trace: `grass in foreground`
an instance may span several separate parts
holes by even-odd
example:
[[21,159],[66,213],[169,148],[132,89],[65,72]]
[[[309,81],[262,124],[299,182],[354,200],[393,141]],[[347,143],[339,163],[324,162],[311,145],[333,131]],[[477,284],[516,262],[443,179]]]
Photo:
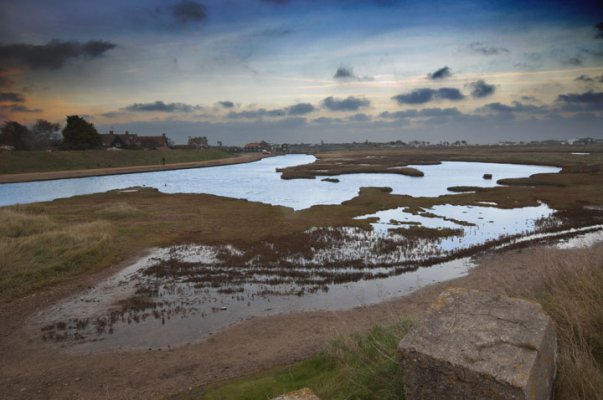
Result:
[[549,268],[543,275],[543,287],[532,293],[523,292],[519,290],[517,294],[539,302],[547,313],[555,322],[558,344],[558,370],[555,388],[555,399],[598,399],[603,395],[603,264],[593,264],[588,260],[569,263],[565,260]]
[[178,163],[202,161],[231,157],[232,154],[222,150],[214,149],[206,149],[202,150],[171,150],[163,151],[151,150],[147,151],[143,150],[108,151],[102,150],[74,151],[56,151],[52,152],[40,151],[23,151],[3,152],[0,167],[0,174],[8,174],[34,172],[43,172],[88,169],[125,167],[151,165],[160,165],[165,157],[166,165]]
[[11,209],[0,209],[0,299],[7,298],[13,295],[25,293],[41,286],[49,284],[83,272],[105,255],[114,236],[113,229],[108,222],[100,220],[69,225],[57,223],[46,215],[25,214]]
[[220,387],[210,388],[206,391],[200,390],[193,390],[176,395],[173,400],[197,399],[214,400],[239,399],[244,400],[260,400],[270,399],[286,392],[309,386],[321,399],[333,399],[337,400],[352,399],[398,400],[404,398],[397,353],[397,344],[411,326],[410,321],[402,321],[392,326],[377,326],[365,334],[358,334],[343,337],[333,342],[323,351],[303,361],[288,367],[280,368],[255,379],[240,380]]

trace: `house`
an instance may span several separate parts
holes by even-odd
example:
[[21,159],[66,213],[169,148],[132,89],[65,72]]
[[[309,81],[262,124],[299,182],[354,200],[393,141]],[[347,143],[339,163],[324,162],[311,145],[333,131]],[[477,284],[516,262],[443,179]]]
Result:
[[270,145],[264,141],[260,141],[262,142],[255,142],[249,143],[244,146],[243,151],[248,152],[258,152],[268,151],[272,150]]
[[168,140],[165,133],[160,136],[139,136],[136,134],[131,134],[127,131],[123,134],[115,134],[112,130],[107,134],[100,134],[103,148],[110,149],[130,149],[165,150],[169,148]]

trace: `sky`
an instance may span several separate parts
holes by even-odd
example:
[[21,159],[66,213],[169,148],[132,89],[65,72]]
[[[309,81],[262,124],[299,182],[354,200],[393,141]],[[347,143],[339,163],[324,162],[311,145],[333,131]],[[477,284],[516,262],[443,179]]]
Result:
[[82,115],[102,133],[111,131],[155,135],[166,133],[175,143],[186,143],[188,136],[206,136],[211,144],[240,145],[261,139],[274,143],[320,143],[410,140],[485,143],[590,137],[603,139],[603,9],[599,1],[487,0],[445,1],[379,0],[110,0],[95,2],[72,0],[0,0],[0,120],[31,124],[41,118],[64,124],[66,115]]

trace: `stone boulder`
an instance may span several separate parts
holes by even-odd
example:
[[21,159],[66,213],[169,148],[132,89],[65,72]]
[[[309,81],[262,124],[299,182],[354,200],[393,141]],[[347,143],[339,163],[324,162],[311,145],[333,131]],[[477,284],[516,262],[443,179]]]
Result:
[[407,400],[423,399],[506,400],[517,399],[544,400],[550,398],[556,369],[556,334],[551,320],[542,310],[540,305],[529,301],[464,289],[449,289],[440,295],[425,320],[412,329],[400,342],[399,347]]
[[304,388],[299,390],[285,394],[273,399],[274,400],[320,400],[313,392],[310,388]]

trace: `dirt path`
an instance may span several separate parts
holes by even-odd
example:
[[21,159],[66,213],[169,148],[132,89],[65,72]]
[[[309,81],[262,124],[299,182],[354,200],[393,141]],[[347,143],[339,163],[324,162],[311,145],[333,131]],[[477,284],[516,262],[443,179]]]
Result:
[[518,285],[529,289],[540,282],[542,278],[534,269],[537,263],[544,265],[564,258],[571,263],[573,254],[603,262],[603,243],[588,249],[567,251],[547,249],[542,247],[490,255],[466,277],[427,287],[405,297],[371,306],[336,312],[307,312],[251,319],[221,332],[200,343],[185,346],[169,351],[137,351],[72,355],[31,339],[24,325],[25,320],[49,304],[67,295],[92,284],[115,270],[69,283],[0,307],[0,398],[21,399],[138,399],[161,398],[188,388],[227,379],[294,362],[315,352],[326,342],[343,333],[364,331],[377,323],[388,323],[404,318],[419,318],[442,290],[451,286],[503,292],[510,287],[517,291]]
[[75,170],[27,173],[9,174],[0,175],[0,183],[9,183],[39,181],[56,179],[75,178],[97,176],[126,174],[133,173],[161,171],[196,168],[245,163],[255,161],[267,156],[260,153],[252,153],[233,157],[211,160],[170,164],[164,165],[160,164],[110,168],[87,169]]

